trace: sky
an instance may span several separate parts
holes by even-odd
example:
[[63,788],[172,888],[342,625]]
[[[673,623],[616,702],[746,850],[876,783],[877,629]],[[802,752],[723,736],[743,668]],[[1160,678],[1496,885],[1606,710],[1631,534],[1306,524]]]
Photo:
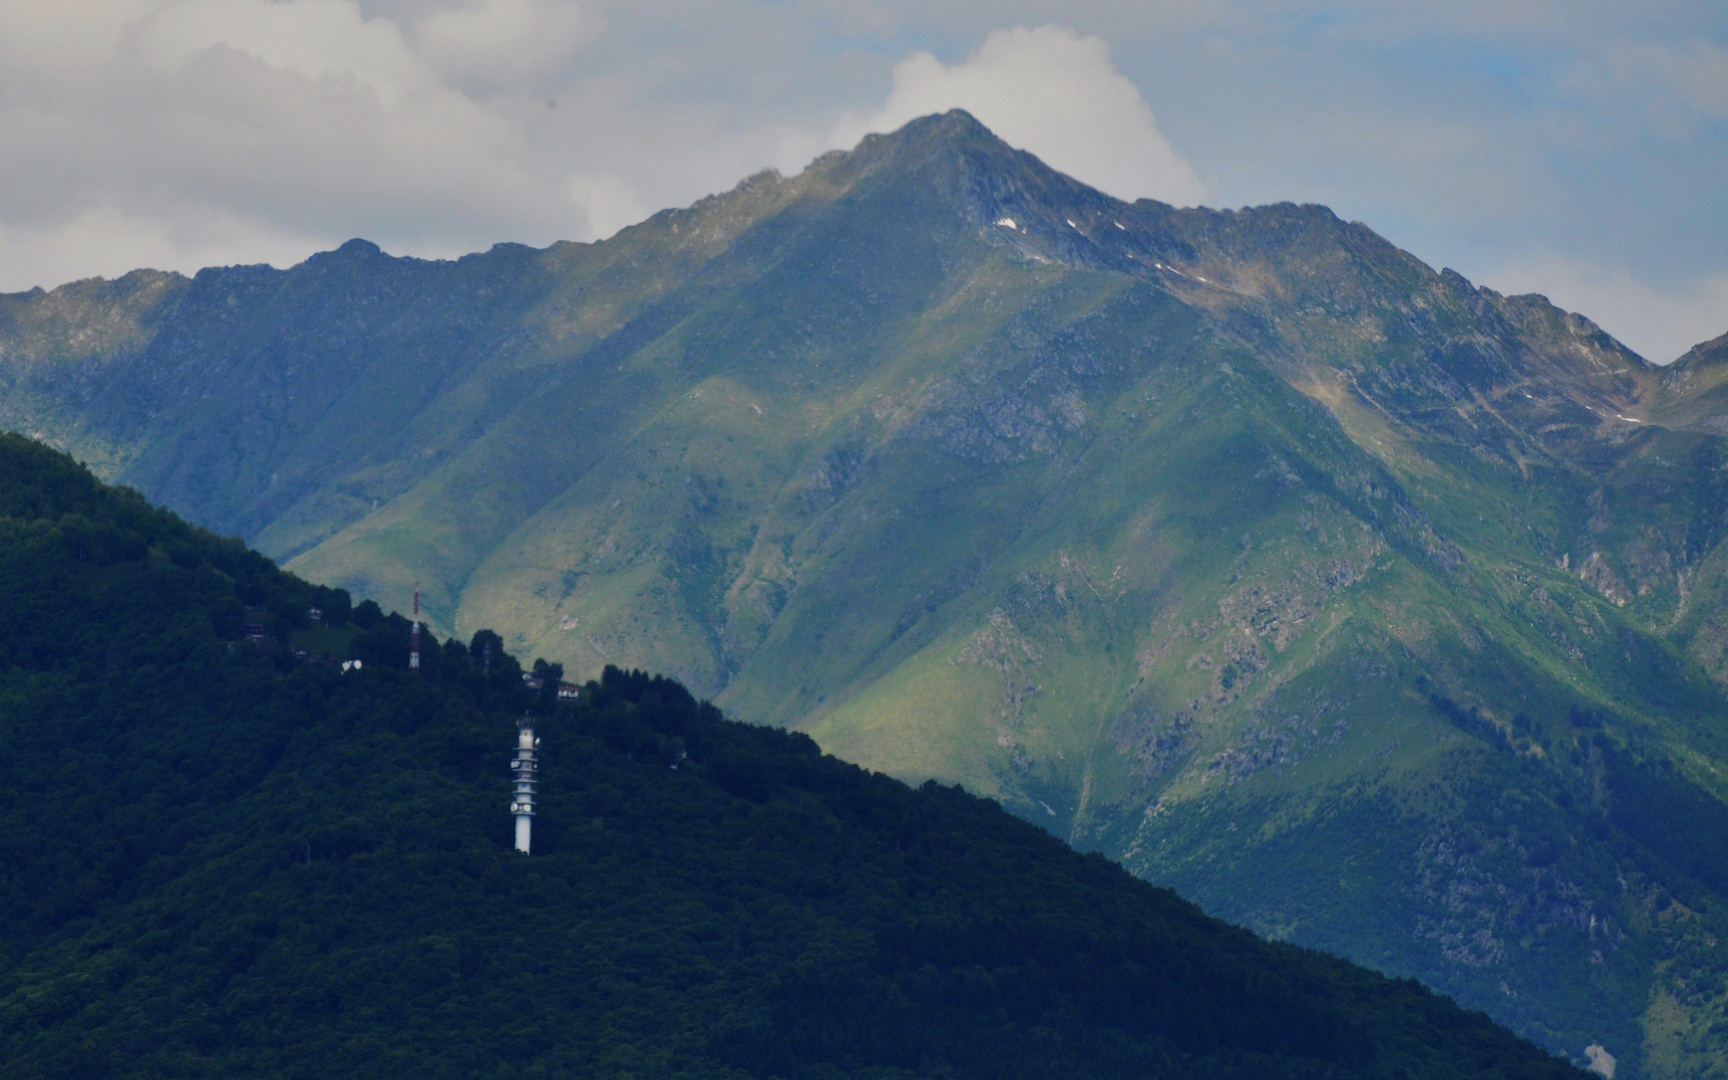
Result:
[[0,0],[0,290],[20,290],[146,266],[189,272],[206,265],[268,262],[282,267],[360,235],[394,253],[446,258],[497,243],[600,239],[662,207],[685,205],[767,166],[793,174],[819,154],[926,113],[964,106],[1013,144],[1113,196],[1227,207],[1282,201],[1317,202],[1367,224],[1425,261],[1505,292],[1539,292],[1590,317],[1648,358],[1663,363],[1728,330],[1728,11],[1722,0],[1452,0],[1447,4],[1385,0],[1069,0],[1063,2],[855,0]]

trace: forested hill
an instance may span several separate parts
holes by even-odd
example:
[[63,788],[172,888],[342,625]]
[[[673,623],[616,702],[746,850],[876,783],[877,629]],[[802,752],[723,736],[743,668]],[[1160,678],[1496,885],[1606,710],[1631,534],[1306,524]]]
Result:
[[[429,641],[422,675],[406,671],[407,623],[281,572],[264,558],[99,482],[68,458],[14,435],[0,438],[0,1056],[7,1078],[584,1076],[869,1077],[1567,1077],[1573,1068],[1425,989],[1233,928],[953,787],[912,788],[822,755],[808,737],[730,722],[671,681],[610,669],[571,706],[526,690],[515,660],[484,645]],[[533,857],[511,851],[506,754],[523,710],[535,712],[546,751]],[[361,658],[358,672],[325,660]]]

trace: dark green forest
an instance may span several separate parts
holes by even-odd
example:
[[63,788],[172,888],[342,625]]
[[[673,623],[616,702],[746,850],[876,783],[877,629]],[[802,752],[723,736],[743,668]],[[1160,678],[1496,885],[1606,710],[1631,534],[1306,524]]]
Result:
[[[1025,1077],[1567,1077],[1579,1073],[1432,991],[1234,928],[954,787],[911,787],[823,755],[809,737],[729,721],[672,680],[610,668],[571,704],[528,689],[494,633],[466,643],[426,639],[422,672],[407,671],[408,622],[281,572],[267,559],[96,480],[71,459],[17,436],[0,436],[0,1051],[6,1077]],[[542,787],[531,858],[511,851],[507,754],[525,712],[543,737]]]

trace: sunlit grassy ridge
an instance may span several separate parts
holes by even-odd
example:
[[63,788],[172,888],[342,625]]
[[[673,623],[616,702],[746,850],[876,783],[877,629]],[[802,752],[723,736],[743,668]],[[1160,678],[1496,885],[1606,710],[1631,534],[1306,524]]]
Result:
[[359,242],[288,272],[239,269],[168,280],[150,276],[0,300],[0,419],[70,448],[206,524],[243,533],[309,577],[403,606],[417,581],[440,631],[498,627],[513,648],[589,675],[612,663],[666,670],[744,717],[806,730],[839,755],[908,778],[954,780],[1247,924],[1430,981],[1580,1060],[1587,1044],[1606,1045],[1625,1075],[1724,1068],[1728,1001],[1711,942],[1728,939],[1710,848],[1677,849],[1636,802],[1672,809],[1680,834],[1708,833],[1724,794],[1728,496],[1716,345],[1659,370],[1540,297],[1504,297],[1429,266],[1321,207],[1282,205],[1221,213],[1115,201],[1052,172],[956,112],[648,221],[602,244],[500,249],[448,264],[389,259]]

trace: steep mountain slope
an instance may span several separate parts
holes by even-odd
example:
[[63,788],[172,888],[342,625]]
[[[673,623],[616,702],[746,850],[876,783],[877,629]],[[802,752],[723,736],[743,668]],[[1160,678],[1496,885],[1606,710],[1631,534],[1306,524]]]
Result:
[[[508,655],[428,640],[420,673],[406,671],[407,624],[287,576],[259,556],[99,484],[69,459],[16,436],[0,438],[0,701],[0,1053],[7,1077],[442,1077],[446,1076],[915,1077],[1579,1077],[1574,1068],[1426,990],[1236,929],[953,788],[905,786],[822,755],[805,736],[727,722],[672,681],[608,668],[574,706],[529,694]],[[534,708],[546,758],[533,858],[510,850],[504,760],[523,708]],[[361,669],[294,662],[287,643],[345,644]],[[243,604],[265,605],[270,637],[241,639]]]
[[1361,226],[1309,205],[1216,212],[1110,200],[1002,144],[963,113],[950,113],[647,222],[602,244],[498,249],[450,264],[389,259],[359,242],[290,270],[208,270],[191,281],[147,274],[0,301],[1,420],[55,441],[212,527],[239,531],[308,576],[401,606],[417,580],[443,629],[503,628],[511,644],[591,673],[612,662],[666,670],[744,716],[806,730],[839,756],[909,778],[954,780],[1235,920],[1439,986],[1575,1058],[1600,1044],[1630,1077],[1728,1070],[1722,832],[1728,669],[1725,453],[1705,357],[1663,372],[1539,297],[1505,297],[1429,268]]
[[1728,334],[1695,346],[1662,373],[1662,392],[1649,419],[1672,427],[1695,428],[1720,434],[1728,432],[1728,359]]

